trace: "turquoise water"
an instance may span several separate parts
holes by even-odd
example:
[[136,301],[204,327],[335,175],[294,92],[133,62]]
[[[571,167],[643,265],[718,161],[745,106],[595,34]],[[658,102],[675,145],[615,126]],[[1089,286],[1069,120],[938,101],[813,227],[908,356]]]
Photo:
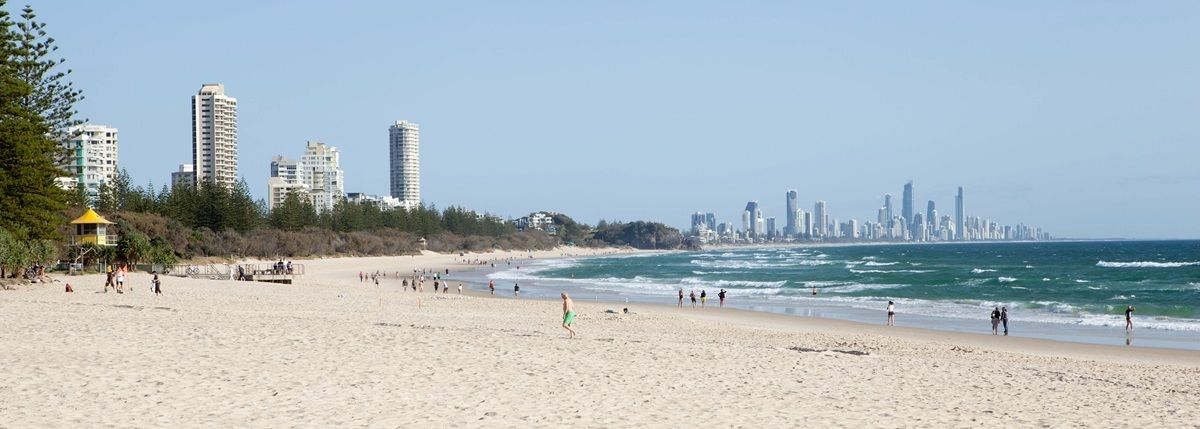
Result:
[[1186,333],[1200,332],[1200,241],[1111,241],[1105,242],[996,243],[867,245],[733,249],[641,255],[554,260],[517,269],[510,267],[487,275],[501,283],[522,282],[524,293],[526,285],[566,285],[582,291],[673,303],[678,290],[706,292],[715,300],[718,289],[728,290],[731,302],[756,302],[771,305],[810,305],[878,311],[889,300],[896,300],[898,313],[932,318],[985,319],[993,306],[1006,305],[1013,317],[1028,322],[1099,327],[1124,327],[1124,307],[1134,304],[1137,327]]

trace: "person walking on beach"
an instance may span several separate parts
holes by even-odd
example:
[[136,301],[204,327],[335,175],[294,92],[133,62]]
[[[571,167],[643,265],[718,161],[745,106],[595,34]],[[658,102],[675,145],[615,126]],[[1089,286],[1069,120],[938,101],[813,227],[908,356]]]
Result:
[[562,292],[561,297],[563,300],[563,318],[562,327],[569,332],[569,338],[574,338],[575,332],[572,327],[573,322],[576,316],[574,309],[573,301],[566,292]]
[[489,280],[488,287],[491,294],[492,295],[496,294],[495,293],[495,289],[494,282],[493,280]]
[[684,297],[684,293],[682,288],[681,287],[678,291],[678,305],[681,309],[683,307]]
[[1126,330],[1129,331],[1133,330],[1132,313],[1136,310],[1132,305],[1128,305],[1125,311],[1126,325]]
[[887,326],[894,326],[895,313],[894,308],[894,301],[888,301],[887,310]]
[[161,286],[161,282],[159,278],[158,274],[154,274],[152,281],[153,291],[156,296],[162,296]]
[[115,289],[115,284],[114,280],[115,276],[112,266],[108,265],[106,269],[106,279],[104,287],[104,292],[107,293],[110,286]]
[[991,318],[992,332],[993,335],[998,335],[998,328],[1000,321],[1000,311],[999,307],[994,307],[994,309],[991,313],[990,318]]
[[1007,310],[1006,306],[1001,308],[1000,319],[1003,326],[1003,332],[1006,337],[1008,334],[1008,317]]
[[706,290],[702,290],[700,297],[701,301],[701,308],[705,307],[707,295]]
[[123,293],[123,287],[125,278],[125,274],[124,267],[117,269],[116,278],[116,284],[115,288],[118,293]]
[[718,294],[720,306],[722,309],[724,305],[727,292],[722,288],[719,292]]
[[519,292],[520,290],[519,285],[518,283],[514,283],[514,297],[518,297],[519,299]]
[[462,283],[459,283],[458,286],[458,294],[460,294],[461,295],[463,291],[463,287]]
[[694,290],[691,290],[690,295],[690,297],[692,308],[696,308],[697,298],[696,294]]

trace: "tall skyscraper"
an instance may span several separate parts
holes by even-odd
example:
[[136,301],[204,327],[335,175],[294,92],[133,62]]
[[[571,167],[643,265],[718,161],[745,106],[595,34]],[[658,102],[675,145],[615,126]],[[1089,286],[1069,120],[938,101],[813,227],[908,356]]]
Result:
[[750,238],[752,234],[753,226],[752,221],[753,223],[752,212],[748,209],[743,211],[742,216],[742,232],[746,238]]
[[963,187],[959,186],[957,191],[955,211],[955,240],[964,240],[966,236],[965,233],[965,221],[964,200]]
[[885,228],[891,228],[893,225],[893,213],[892,198],[891,194],[885,194],[884,198],[884,202],[885,220],[883,221]]
[[927,202],[927,207],[925,217],[926,223],[929,224],[931,233],[935,232],[936,228],[935,226],[936,222],[936,212],[935,203],[932,199]]
[[798,208],[797,200],[798,194],[796,190],[788,190],[786,193],[786,210],[785,227],[783,233],[785,237],[791,237],[797,235],[798,220],[796,216]]
[[694,212],[691,217],[691,235],[699,235],[703,230],[710,229],[706,224],[705,214],[701,212]]
[[390,176],[391,196],[400,199],[402,204],[407,208],[413,208],[421,204],[420,180],[419,125],[405,121],[397,121],[389,129],[390,167]]
[[815,202],[812,222],[813,222],[813,236],[823,237],[827,235],[827,224],[828,222],[826,210],[826,205],[825,201],[819,200]]
[[309,187],[309,195],[314,206],[318,212],[332,209],[336,203],[345,197],[344,182],[344,172],[340,167],[340,158],[338,149],[321,142],[309,141],[306,145],[306,150],[299,163],[300,180]]
[[776,217],[769,217],[765,219],[765,236],[768,238],[776,238]]
[[210,182],[227,187],[233,187],[238,180],[237,113],[237,99],[226,96],[223,84],[204,84],[197,95],[192,97],[193,168],[197,184]]
[[746,206],[745,212],[749,212],[749,218],[747,228],[747,233],[749,237],[756,238],[762,238],[764,225],[763,224],[763,217],[757,201],[749,201]]
[[901,215],[904,221],[904,225],[911,228],[913,224],[914,218],[913,182],[910,179],[904,186],[903,190],[902,211]]
[[709,230],[716,230],[717,226],[716,218],[714,213],[709,212],[705,214],[705,223]]
[[61,188],[70,190],[78,186],[82,187],[90,204],[95,204],[99,196],[101,185],[111,184],[118,174],[118,129],[103,125],[85,124],[72,127],[68,130],[68,138],[60,144],[69,152],[63,167],[70,175],[55,179]]

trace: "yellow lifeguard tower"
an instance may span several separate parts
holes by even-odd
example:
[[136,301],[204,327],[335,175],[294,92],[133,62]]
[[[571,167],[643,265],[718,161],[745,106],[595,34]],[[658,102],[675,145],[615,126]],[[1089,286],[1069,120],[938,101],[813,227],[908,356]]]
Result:
[[75,226],[75,231],[71,241],[71,245],[78,246],[89,244],[100,246],[116,246],[118,241],[115,236],[111,236],[107,234],[107,226],[113,224],[97,213],[90,207],[84,214],[70,223]]

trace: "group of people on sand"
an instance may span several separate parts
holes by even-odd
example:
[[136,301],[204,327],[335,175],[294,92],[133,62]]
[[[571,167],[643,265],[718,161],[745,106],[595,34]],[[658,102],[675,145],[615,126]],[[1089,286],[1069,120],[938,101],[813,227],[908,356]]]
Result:
[[[720,307],[724,307],[725,302],[727,295],[727,291],[722,288],[718,293]],[[699,302],[701,308],[705,307],[707,298],[707,291],[702,289],[699,295]],[[684,302],[684,291],[681,287],[678,291],[678,306],[683,308]],[[692,307],[695,308],[697,304],[697,295],[694,289],[689,294]]]
[[[129,265],[120,265],[114,269],[112,265],[106,267],[106,278],[103,291],[106,294],[111,287],[116,293],[121,294],[125,293],[125,284],[129,269]],[[157,296],[162,296],[161,281],[157,273],[153,273],[150,290]],[[74,292],[73,287],[68,283],[66,286],[65,291],[69,293]],[[130,285],[129,291],[133,292],[133,287]]]

